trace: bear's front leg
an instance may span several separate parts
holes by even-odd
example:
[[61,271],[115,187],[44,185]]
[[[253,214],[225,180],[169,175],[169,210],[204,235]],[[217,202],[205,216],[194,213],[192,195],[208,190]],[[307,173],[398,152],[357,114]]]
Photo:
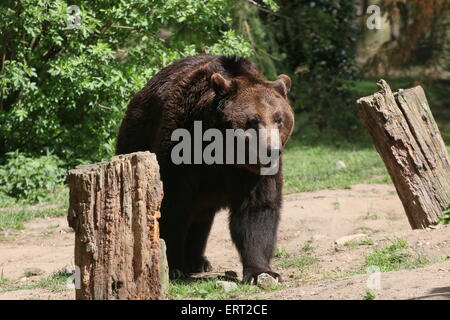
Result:
[[270,267],[270,262],[274,252],[276,241],[276,236],[280,212],[279,206],[263,204],[257,202],[253,199],[244,201],[239,207],[231,210],[230,221],[230,228],[232,239],[236,246],[239,252],[243,267],[243,282],[250,283],[252,282],[256,284],[258,275],[262,273],[267,273],[281,281],[281,276],[277,273],[272,271]]

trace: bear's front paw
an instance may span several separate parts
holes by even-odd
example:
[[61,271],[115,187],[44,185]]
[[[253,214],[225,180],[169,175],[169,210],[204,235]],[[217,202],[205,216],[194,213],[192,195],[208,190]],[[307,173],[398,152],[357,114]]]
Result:
[[265,273],[278,280],[278,282],[282,282],[281,276],[277,273],[270,270],[264,270],[258,269],[260,270],[256,270],[252,269],[254,270],[244,270],[243,274],[243,278],[242,282],[244,283],[257,285],[258,281],[258,276],[261,274]]

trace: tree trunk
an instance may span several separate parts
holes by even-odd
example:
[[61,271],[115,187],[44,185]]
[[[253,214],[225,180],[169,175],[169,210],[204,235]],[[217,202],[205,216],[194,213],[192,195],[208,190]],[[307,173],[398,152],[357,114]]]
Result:
[[361,117],[367,130],[371,136],[378,152],[381,156],[395,185],[398,194],[402,202],[412,229],[424,228],[437,224],[442,213],[450,204],[450,162],[446,148],[433,117],[423,90],[420,86],[394,93],[383,79],[378,84],[381,90],[373,95],[357,100]]
[[113,157],[110,162],[79,166],[69,172],[70,202],[68,217],[69,224],[75,231],[75,259],[76,271],[75,282],[80,285],[76,290],[76,299],[158,299],[163,298],[160,279],[160,249],[158,221],[163,193],[159,173],[159,168],[155,155],[148,152],[139,152]]

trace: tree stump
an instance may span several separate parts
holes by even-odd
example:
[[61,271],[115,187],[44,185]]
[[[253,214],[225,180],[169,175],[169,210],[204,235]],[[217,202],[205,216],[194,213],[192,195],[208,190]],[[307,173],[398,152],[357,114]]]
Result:
[[370,96],[361,98],[357,101],[361,118],[387,168],[402,202],[410,224],[413,229],[424,228],[437,224],[442,213],[450,204],[450,162],[446,148],[432,114],[423,89],[419,86],[394,93],[383,79],[378,84],[380,91]]
[[159,174],[159,168],[155,155],[148,152],[139,152],[113,157],[110,162],[79,166],[69,172],[70,202],[68,217],[69,224],[75,231],[75,262],[79,286],[76,290],[76,299],[158,299],[163,298],[160,279],[160,249],[158,222],[163,192]]

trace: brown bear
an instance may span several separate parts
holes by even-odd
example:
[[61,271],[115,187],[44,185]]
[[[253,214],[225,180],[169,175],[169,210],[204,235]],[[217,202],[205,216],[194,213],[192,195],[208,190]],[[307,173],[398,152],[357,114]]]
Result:
[[243,57],[204,54],[185,58],[174,62],[157,73],[130,101],[120,128],[116,153],[121,154],[148,150],[156,154],[164,187],[164,196],[161,208],[160,228],[161,236],[166,242],[169,267],[171,277],[185,276],[194,273],[211,271],[211,265],[203,254],[216,211],[229,208],[229,226],[232,239],[239,253],[243,267],[243,282],[252,282],[260,273],[268,273],[275,277],[281,277],[271,270],[270,263],[274,250],[282,200],[282,188],[281,155],[278,160],[279,169],[275,174],[261,175],[257,169],[265,165],[260,163],[252,164],[204,164],[175,164],[170,157],[176,142],[171,139],[175,129],[183,128],[192,133],[195,121],[201,121],[203,130],[214,127],[222,132],[228,129],[278,129],[279,141],[264,140],[269,151],[281,152],[293,129],[294,116],[287,98],[291,83],[289,76],[281,75],[274,81],[267,81],[254,64]]

